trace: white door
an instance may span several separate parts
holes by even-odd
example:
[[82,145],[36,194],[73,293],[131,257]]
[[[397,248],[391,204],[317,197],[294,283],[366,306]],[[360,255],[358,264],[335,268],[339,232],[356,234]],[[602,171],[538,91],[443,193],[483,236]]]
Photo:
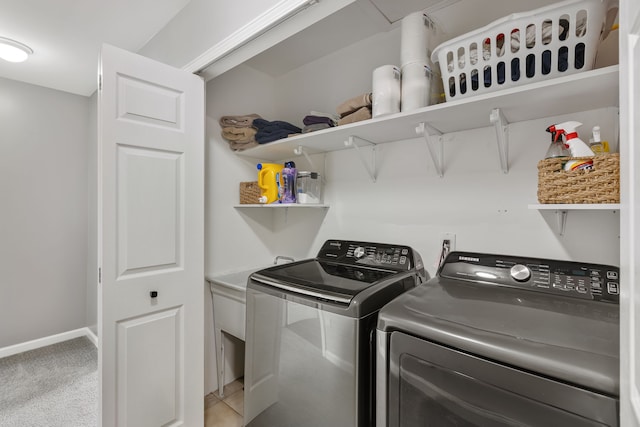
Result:
[[623,281],[621,289],[621,377],[621,423],[622,427],[640,426],[640,205],[640,119],[640,3],[636,0],[622,0],[620,4],[620,68],[621,174],[621,277]]
[[204,278],[204,82],[194,75],[105,44],[102,49],[100,72],[102,82],[98,100],[99,162],[99,256],[101,271],[99,290],[98,314],[101,426],[108,427],[203,426],[203,396],[204,330],[202,289]]

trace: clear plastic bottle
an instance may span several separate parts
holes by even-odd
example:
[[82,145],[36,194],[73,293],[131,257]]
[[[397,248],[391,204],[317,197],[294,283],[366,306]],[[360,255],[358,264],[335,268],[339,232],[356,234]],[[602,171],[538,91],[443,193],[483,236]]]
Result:
[[319,174],[315,172],[305,171],[299,171],[297,177],[297,196],[299,204],[317,204],[322,203],[322,191],[321,178]]
[[283,184],[282,189],[282,193],[280,199],[280,203],[296,203],[296,183],[297,171],[295,167],[295,163],[293,161],[289,161],[284,163],[284,167],[282,171]]

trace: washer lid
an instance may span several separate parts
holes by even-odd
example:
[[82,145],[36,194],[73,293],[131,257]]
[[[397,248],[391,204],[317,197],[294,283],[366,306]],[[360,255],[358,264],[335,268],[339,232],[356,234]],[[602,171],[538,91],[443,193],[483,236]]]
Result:
[[262,276],[299,289],[301,294],[305,290],[310,291],[319,298],[334,300],[348,304],[354,296],[376,283],[399,272],[396,271],[368,268],[311,259],[302,262],[281,265],[260,271],[253,278]]
[[619,312],[617,304],[571,298],[487,284],[465,282],[438,277],[396,298],[379,312],[378,329],[388,332],[401,331],[502,363],[615,396],[619,396]]

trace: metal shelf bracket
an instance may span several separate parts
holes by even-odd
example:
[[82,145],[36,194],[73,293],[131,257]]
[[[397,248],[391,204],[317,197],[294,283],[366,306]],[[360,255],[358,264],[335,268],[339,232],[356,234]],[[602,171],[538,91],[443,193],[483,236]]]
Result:
[[490,121],[494,126],[496,133],[500,162],[503,173],[507,174],[509,170],[508,159],[508,144],[509,140],[508,135],[508,123],[501,109],[497,108],[491,111],[490,116]]
[[567,210],[557,210],[555,211],[557,222],[558,232],[560,236],[563,236],[565,231],[566,224],[568,212]]
[[433,163],[440,178],[444,176],[444,148],[442,134],[441,132],[423,121],[415,129],[417,135],[424,137],[428,149]]
[[306,150],[301,146],[299,146],[293,150],[294,154],[299,156],[303,155],[309,164],[312,169],[316,169],[314,162],[312,160]]
[[[344,141],[344,145],[347,147],[353,147],[356,151],[365,169],[369,175],[373,183],[375,183],[377,178],[376,148],[375,144],[372,142],[364,139],[357,136],[349,136],[348,140]],[[358,145],[355,141],[356,139],[363,142],[367,145],[372,146],[372,155],[370,165],[365,158],[363,153]]]

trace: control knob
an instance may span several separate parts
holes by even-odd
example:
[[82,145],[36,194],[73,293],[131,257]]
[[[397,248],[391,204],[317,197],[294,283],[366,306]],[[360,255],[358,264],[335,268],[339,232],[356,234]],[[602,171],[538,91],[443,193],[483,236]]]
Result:
[[355,258],[358,259],[362,258],[365,254],[365,250],[363,247],[359,246],[355,248],[353,253]]
[[510,272],[512,278],[519,282],[524,282],[528,280],[531,276],[531,270],[523,264],[517,264],[511,267]]

